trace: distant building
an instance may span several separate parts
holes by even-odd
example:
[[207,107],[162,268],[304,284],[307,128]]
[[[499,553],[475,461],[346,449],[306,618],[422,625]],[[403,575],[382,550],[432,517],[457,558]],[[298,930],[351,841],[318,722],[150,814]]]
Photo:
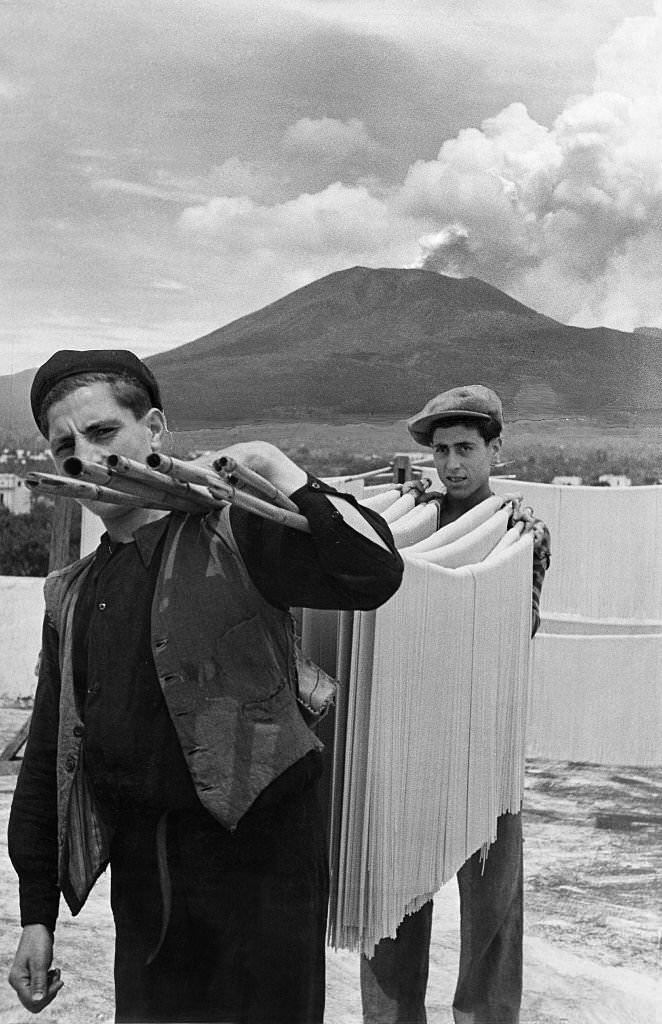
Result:
[[597,479],[600,485],[612,487],[631,487],[631,480],[627,475],[603,474]]
[[567,486],[580,486],[583,481],[582,477],[569,475],[561,475],[553,477],[552,483],[556,485]]
[[0,505],[6,508],[10,513],[18,515],[29,513],[31,505],[31,495],[22,478],[10,473],[1,473],[0,478]]

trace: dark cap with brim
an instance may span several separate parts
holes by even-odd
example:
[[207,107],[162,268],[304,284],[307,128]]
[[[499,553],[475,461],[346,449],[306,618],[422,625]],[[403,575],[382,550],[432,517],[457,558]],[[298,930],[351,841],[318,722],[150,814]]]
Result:
[[30,394],[31,409],[36,422],[41,430],[40,417],[43,403],[47,395],[57,383],[69,377],[90,373],[114,373],[125,374],[133,378],[143,385],[149,396],[153,407],[163,409],[158,383],[149,368],[132,351],[108,349],[109,350],[60,350],[48,359],[38,370],[33,381]]
[[503,413],[501,401],[496,393],[483,385],[468,385],[454,388],[440,394],[428,401],[421,411],[407,421],[408,430],[416,442],[425,446],[430,446],[435,427],[443,425],[444,421],[460,417],[464,419],[473,419],[485,421],[492,420],[502,429],[503,425]]

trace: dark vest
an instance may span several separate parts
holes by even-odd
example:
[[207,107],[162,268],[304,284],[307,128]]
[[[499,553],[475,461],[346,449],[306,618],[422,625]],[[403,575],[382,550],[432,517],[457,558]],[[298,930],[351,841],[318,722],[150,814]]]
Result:
[[[231,532],[227,508],[221,514],[208,517],[173,515],[169,524],[152,606],[152,649],[157,675],[200,801],[224,827],[232,830],[260,793],[285,770],[321,743],[305,724],[296,702],[297,680],[293,623],[289,612],[271,606],[252,584]],[[45,589],[46,609],[59,634],[62,683],[58,743],[59,878],[62,891],[73,913],[77,913],[108,860],[109,837],[94,806],[81,759],[82,730],[74,699],[71,649],[75,603],[91,559],[87,558],[47,578]]]

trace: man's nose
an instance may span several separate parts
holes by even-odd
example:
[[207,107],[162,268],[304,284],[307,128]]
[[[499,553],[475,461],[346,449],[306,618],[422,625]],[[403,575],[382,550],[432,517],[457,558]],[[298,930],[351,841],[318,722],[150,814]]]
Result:
[[98,464],[105,464],[105,460],[101,451],[92,441],[83,436],[78,436],[75,442],[74,454],[81,460]]

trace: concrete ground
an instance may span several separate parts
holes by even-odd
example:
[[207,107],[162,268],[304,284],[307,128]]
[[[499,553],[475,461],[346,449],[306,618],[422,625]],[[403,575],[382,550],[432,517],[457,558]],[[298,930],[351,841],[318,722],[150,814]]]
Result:
[[[525,813],[525,987],[520,1024],[662,1024],[662,826],[655,819],[662,815],[662,769],[613,768],[532,761],[528,762]],[[109,1024],[113,1019],[112,955],[113,929],[108,904],[108,876],[103,876],[77,920],[64,908],[56,936],[56,957],[66,986],[37,1019],[45,1024]],[[450,1009],[459,953],[457,887],[453,881],[436,896],[427,1005],[429,1024],[451,1024]],[[0,774],[0,969],[6,978],[19,934],[16,879],[7,856],[6,827],[16,777]],[[361,1024],[357,955],[329,951],[326,1024]],[[0,1024],[23,1024],[36,1018],[21,1007],[7,984],[0,984]],[[0,750],[26,717],[24,709],[4,708],[0,710]]]

